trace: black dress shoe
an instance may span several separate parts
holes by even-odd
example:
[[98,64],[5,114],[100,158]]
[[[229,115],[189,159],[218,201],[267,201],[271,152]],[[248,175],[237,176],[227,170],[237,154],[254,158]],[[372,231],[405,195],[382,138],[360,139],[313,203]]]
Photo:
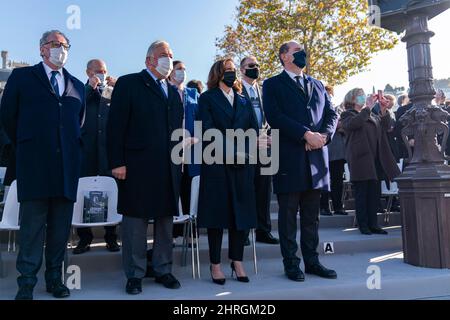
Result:
[[158,283],[163,284],[163,286],[169,289],[179,289],[181,286],[179,282],[173,275],[169,273],[160,277],[156,277],[156,280],[154,280]]
[[372,235],[372,233],[370,229],[366,228],[361,228],[359,229],[361,234],[366,235]]
[[213,283],[220,285],[224,285],[226,283],[226,279],[224,278],[217,279],[213,277],[212,272],[212,266],[210,266],[211,280],[212,278]]
[[238,276],[235,268],[234,262],[231,262],[231,268],[232,272],[231,277],[234,277],[234,274],[236,274],[236,277],[237,281],[241,282],[246,283],[250,282],[249,278],[246,276]]
[[77,247],[73,250],[73,254],[75,255],[79,255],[88,252],[90,249],[90,243],[82,242],[80,241]]
[[20,287],[16,295],[15,300],[20,300],[24,301],[29,300],[33,300],[33,286],[23,286],[21,287]]
[[127,280],[126,289],[127,294],[133,295],[137,295],[141,293],[142,293],[142,280],[138,278],[132,278]]
[[321,209],[320,214],[322,216],[333,216],[333,213],[328,209],[329,210],[325,209]]
[[259,242],[269,244],[273,244],[275,245],[280,243],[279,240],[280,239],[275,238],[270,232],[258,233],[257,231],[256,236],[256,241]]
[[116,240],[112,241],[108,241],[106,245],[107,250],[111,252],[116,252],[120,251],[120,247]]
[[302,272],[300,268],[299,268],[296,270],[285,271],[287,278],[293,281],[300,282],[304,282],[305,280],[305,276],[303,272]]
[[323,278],[332,279],[336,279],[337,275],[335,271],[330,269],[325,268],[324,266],[319,263],[315,263],[317,264],[309,265],[305,266],[305,271],[307,274],[311,274],[316,275]]
[[373,234],[386,235],[388,234],[388,232],[380,228],[370,228],[370,232]]
[[70,291],[65,285],[60,282],[55,282],[57,283],[49,284],[47,286],[47,292],[52,294],[56,299],[66,298],[70,296]]
[[339,215],[348,216],[348,213],[347,212],[342,210],[343,211],[336,211],[335,210],[334,215]]

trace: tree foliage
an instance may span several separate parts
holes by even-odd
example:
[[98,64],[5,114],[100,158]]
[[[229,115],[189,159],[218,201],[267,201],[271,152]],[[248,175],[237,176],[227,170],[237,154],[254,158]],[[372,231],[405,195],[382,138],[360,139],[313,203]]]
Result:
[[257,57],[262,67],[262,75],[266,78],[274,75],[282,69],[278,59],[278,51],[281,44],[286,41],[293,39],[304,44],[308,58],[307,73],[332,85],[338,85],[343,83],[351,76],[363,71],[368,67],[370,60],[376,52],[393,48],[398,42],[398,37],[391,32],[378,28],[369,26],[367,17],[368,7],[367,0],[240,0],[235,19],[235,25],[226,25],[224,35],[215,42],[219,51],[218,56],[233,56],[238,60],[247,55],[253,55]]

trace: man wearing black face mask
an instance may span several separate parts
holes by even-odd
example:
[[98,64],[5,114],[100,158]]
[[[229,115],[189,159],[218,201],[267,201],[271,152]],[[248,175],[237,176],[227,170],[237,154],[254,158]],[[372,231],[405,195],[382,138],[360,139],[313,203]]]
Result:
[[284,69],[282,73],[265,81],[263,88],[263,98],[265,113],[272,130],[279,130],[280,138],[279,171],[274,177],[274,192],[278,195],[279,209],[279,226],[280,244],[286,276],[292,281],[304,281],[305,277],[300,268],[300,259],[297,255],[298,245],[296,240],[297,228],[297,215],[300,210],[301,249],[306,273],[315,275],[325,278],[333,279],[337,278],[336,271],[327,269],[320,264],[317,249],[319,242],[318,234],[321,190],[329,191],[330,185],[328,162],[328,152],[326,146],[330,141],[336,129],[337,121],[337,115],[332,106],[323,84],[319,81],[303,73],[303,69],[307,64],[306,54],[302,46],[297,41],[291,41],[283,44],[279,51],[279,57]]
[[[266,133],[268,126],[264,113],[262,101],[262,94],[258,82],[260,75],[260,67],[255,56],[249,56],[242,59],[240,66],[242,76],[243,90],[243,94],[251,103],[254,109],[256,120],[257,118],[259,129],[263,130],[258,141],[259,149],[270,148],[271,139]],[[256,233],[256,241],[269,244],[279,244],[279,240],[271,234],[270,204],[271,194],[271,176],[261,175],[260,165],[258,165],[255,172],[255,179],[256,203],[258,223]]]

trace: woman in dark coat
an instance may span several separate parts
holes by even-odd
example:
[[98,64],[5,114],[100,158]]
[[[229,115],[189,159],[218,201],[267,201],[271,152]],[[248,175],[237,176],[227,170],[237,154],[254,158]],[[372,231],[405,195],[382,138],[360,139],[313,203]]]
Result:
[[366,101],[366,96],[363,90],[358,88],[350,91],[346,96],[344,102],[346,110],[341,116],[342,125],[346,138],[346,158],[349,165],[351,181],[355,189],[355,198],[356,214],[359,228],[362,234],[387,234],[387,232],[380,228],[377,221],[377,210],[381,194],[380,180],[391,181],[399,175],[400,171],[390,148],[387,136],[391,121],[390,114],[387,110],[388,102],[383,96],[379,102],[381,111],[379,115],[375,115],[372,111],[377,99],[376,95],[369,96]]
[[[214,283],[225,284],[225,277],[221,270],[221,247],[224,228],[228,229],[229,239],[229,255],[232,271],[236,272],[237,279],[242,282],[248,282],[242,263],[246,231],[256,227],[256,217],[254,181],[254,165],[249,165],[249,145],[256,145],[258,127],[252,107],[240,93],[240,85],[237,79],[236,68],[231,58],[217,61],[212,67],[209,75],[208,86],[208,91],[201,96],[199,102],[199,120],[202,121],[203,133],[210,129],[216,129],[221,133],[224,142],[222,155],[219,163],[229,163],[225,160],[233,159],[235,164],[206,164],[205,155],[209,154],[210,144],[203,142],[204,158],[201,170],[198,221],[199,228],[208,228],[208,237],[212,279]],[[255,136],[245,144],[245,153],[235,152],[238,150],[236,140],[232,141],[235,151],[231,154],[227,153],[225,148],[226,140],[225,134],[228,129],[241,130],[255,129]],[[246,159],[244,164],[237,164],[236,159]],[[218,153],[211,155],[218,157]]]

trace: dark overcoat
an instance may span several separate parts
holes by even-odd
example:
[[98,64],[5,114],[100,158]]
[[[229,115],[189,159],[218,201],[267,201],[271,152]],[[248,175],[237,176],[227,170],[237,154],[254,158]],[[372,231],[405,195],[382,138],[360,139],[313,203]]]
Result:
[[[223,148],[223,164],[210,164],[203,163],[201,168],[200,191],[198,214],[198,227],[210,228],[246,230],[256,227],[256,207],[254,181],[254,172],[255,166],[246,161],[246,164],[238,165],[225,164],[225,159],[230,156],[236,159],[237,150],[237,142],[234,142],[234,155],[227,154],[225,146]],[[223,136],[224,145],[226,144],[225,134],[227,129],[241,129],[245,131],[251,129],[255,130],[255,144],[258,127],[253,108],[246,98],[235,92],[234,104],[232,107],[220,88],[216,88],[202,94],[199,101],[199,119],[202,123],[202,131],[205,132],[210,129],[218,129]],[[249,144],[245,145],[245,150],[247,161],[249,158]],[[203,146],[205,150],[209,144],[204,141]]]
[[171,141],[172,131],[182,128],[183,114],[183,108],[180,96],[174,87],[168,85],[168,99],[156,82],[150,75],[146,69],[139,73],[127,75],[118,79],[113,92],[107,127],[107,141],[109,168],[113,169],[125,166],[127,170],[126,180],[118,181],[119,195],[118,212],[126,216],[147,219],[159,217],[178,215],[178,204],[181,175],[181,165],[175,164],[171,159],[172,150],[180,141]]

